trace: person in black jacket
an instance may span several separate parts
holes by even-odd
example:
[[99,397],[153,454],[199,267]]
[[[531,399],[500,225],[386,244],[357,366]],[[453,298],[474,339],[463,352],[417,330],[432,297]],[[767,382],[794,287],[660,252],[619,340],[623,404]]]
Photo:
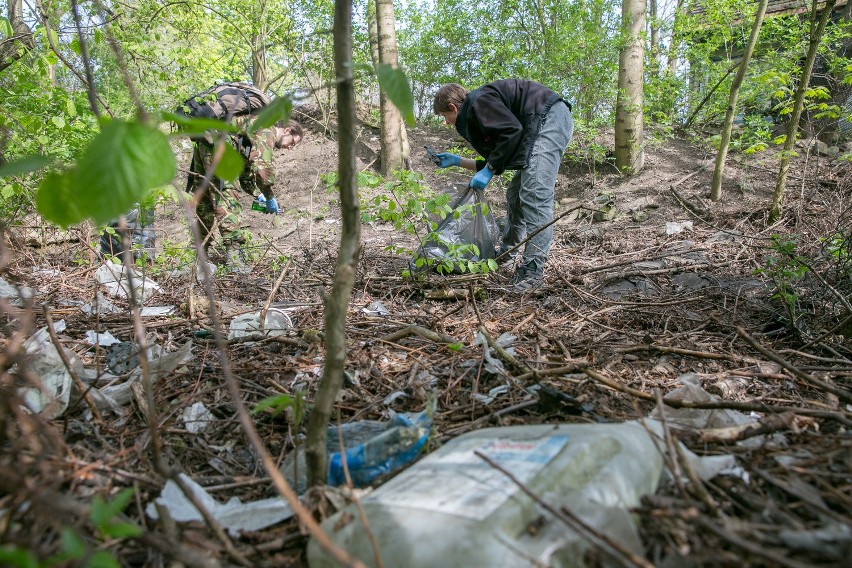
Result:
[[[507,222],[502,237],[500,254],[507,252],[553,219],[555,182],[562,156],[574,133],[571,107],[559,94],[537,82],[518,79],[506,79],[489,83],[471,92],[456,83],[443,85],[434,96],[433,111],[444,118],[484,158],[475,160],[448,153],[439,153],[440,167],[460,166],[476,173],[469,184],[475,189],[483,190],[494,175],[499,175],[506,170],[517,170],[507,189]],[[544,267],[550,249],[553,232],[552,225],[531,236],[524,246],[522,262],[517,266],[512,282],[515,290],[524,291],[540,287],[543,282]],[[503,260],[514,260],[514,253]]]

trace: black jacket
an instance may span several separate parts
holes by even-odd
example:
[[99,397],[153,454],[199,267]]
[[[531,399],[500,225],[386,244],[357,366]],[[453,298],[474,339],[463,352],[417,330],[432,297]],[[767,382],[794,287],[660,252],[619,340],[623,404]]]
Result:
[[458,112],[456,123],[457,130],[485,160],[477,161],[477,169],[481,169],[487,160],[498,175],[507,169],[514,170],[527,168],[534,143],[537,138],[543,118],[556,102],[562,100],[561,96],[542,84],[532,81],[516,79],[505,79],[487,84],[469,93]]

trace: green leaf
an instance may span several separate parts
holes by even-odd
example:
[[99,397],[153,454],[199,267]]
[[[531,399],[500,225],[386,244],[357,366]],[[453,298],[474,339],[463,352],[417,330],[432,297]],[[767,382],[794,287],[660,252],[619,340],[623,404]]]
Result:
[[82,51],[81,48],[80,42],[78,37],[74,37],[71,42],[70,45],[71,50],[77,55],[80,56]]
[[97,495],[93,500],[90,515],[90,520],[96,527],[100,528],[106,526],[117,515],[124,510],[134,496],[135,489],[129,487],[119,492],[114,498],[109,501],[104,501]]
[[17,568],[38,568],[39,564],[37,558],[31,552],[15,547],[9,548],[5,545],[0,548],[0,565],[7,566],[11,566]]
[[62,555],[65,559],[80,558],[85,554],[86,550],[85,544],[78,534],[67,526],[62,531],[60,539],[62,552]]
[[109,523],[102,528],[103,534],[108,537],[121,539],[124,538],[134,538],[140,535],[142,531],[140,527],[135,524],[128,522],[115,522],[113,523]]
[[41,215],[47,220],[63,227],[67,227],[85,218],[85,212],[79,207],[79,203],[74,197],[71,187],[70,174],[50,173],[43,180],[36,195],[36,206]]
[[49,160],[43,156],[27,156],[11,162],[7,163],[0,167],[0,178],[15,176],[32,172],[44,167],[49,164]]
[[13,36],[13,29],[8,19],[0,16],[0,33],[2,36],[7,38]]
[[169,112],[165,112],[161,115],[164,121],[172,122],[178,127],[180,135],[196,135],[203,134],[208,131],[222,131],[232,133],[236,133],[240,131],[235,125],[218,119],[193,118],[180,114]]
[[104,124],[101,131],[86,148],[74,167],[64,173],[48,176],[39,189],[37,196],[38,210],[45,219],[65,227],[89,218],[99,224],[104,224],[127,211],[149,191],[172,180],[176,172],[176,161],[166,135],[157,129],[140,123],[113,120]]
[[215,169],[215,175],[221,179],[231,181],[235,179],[242,173],[245,163],[243,156],[230,144],[225,141],[218,143],[224,145],[224,149],[222,156]]
[[51,122],[59,129],[61,129],[65,127],[66,123],[64,119],[59,116],[55,116],[51,118]]
[[407,124],[414,127],[414,99],[407,79],[404,72],[401,69],[392,67],[388,64],[379,64],[376,70],[378,81],[380,86],[394,105],[398,108]]
[[254,408],[252,411],[253,415],[268,409],[272,410],[273,416],[276,416],[289,406],[293,405],[294,401],[292,397],[283,393],[282,395],[273,396],[262,399]]
[[259,113],[257,117],[248,127],[247,131],[250,135],[259,130],[273,126],[279,121],[288,122],[292,108],[292,101],[289,96],[282,96],[275,99]]
[[452,343],[447,345],[447,348],[453,351],[457,352],[464,348],[464,344],[460,342],[455,342],[457,343]]
[[68,99],[66,103],[66,114],[70,117],[77,117],[77,112],[76,105],[72,99]]
[[122,568],[112,552],[106,551],[97,551],[89,558],[85,564],[86,568]]

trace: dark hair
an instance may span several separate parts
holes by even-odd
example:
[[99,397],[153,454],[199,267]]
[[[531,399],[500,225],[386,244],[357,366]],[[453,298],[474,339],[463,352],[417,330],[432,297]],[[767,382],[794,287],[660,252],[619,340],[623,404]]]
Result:
[[450,103],[460,108],[468,94],[468,91],[460,85],[455,83],[451,83],[442,86],[436,93],[434,97],[433,108],[434,113],[437,114],[450,111]]

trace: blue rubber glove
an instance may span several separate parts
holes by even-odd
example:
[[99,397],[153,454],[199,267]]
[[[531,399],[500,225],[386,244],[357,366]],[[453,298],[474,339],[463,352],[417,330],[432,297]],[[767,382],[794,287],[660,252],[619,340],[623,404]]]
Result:
[[279,213],[279,207],[275,198],[273,197],[266,201],[266,212],[269,213],[275,214]]
[[436,155],[440,161],[439,168],[446,168],[452,166],[460,166],[461,161],[461,157],[457,155],[449,153],[437,153]]
[[486,166],[477,172],[472,179],[469,185],[476,190],[484,190],[487,185],[490,181],[493,176],[493,172],[490,168]]

